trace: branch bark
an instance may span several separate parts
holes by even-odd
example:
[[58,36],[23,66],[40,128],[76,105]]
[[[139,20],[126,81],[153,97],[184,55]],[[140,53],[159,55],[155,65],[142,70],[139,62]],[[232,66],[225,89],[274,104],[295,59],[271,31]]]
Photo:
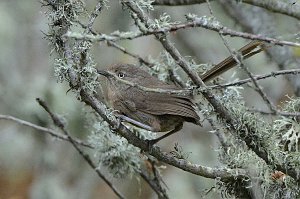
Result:
[[[272,12],[283,14],[288,16],[293,17],[299,20],[300,18],[300,11],[299,13],[300,8],[299,4],[295,1],[294,3],[290,3],[282,1],[276,0],[244,0],[240,3],[245,3],[263,8],[268,10]],[[155,0],[153,4],[153,5],[168,6],[181,6],[199,4],[206,3],[206,0]],[[214,1],[212,0],[211,0],[209,1]],[[231,1],[234,2],[233,0]]]

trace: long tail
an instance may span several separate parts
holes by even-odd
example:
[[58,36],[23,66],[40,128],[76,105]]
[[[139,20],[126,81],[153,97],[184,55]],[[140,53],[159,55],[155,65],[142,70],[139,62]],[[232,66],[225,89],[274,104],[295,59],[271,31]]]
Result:
[[[237,63],[233,56],[229,56],[211,69],[201,76],[201,79],[205,82],[206,82],[216,77],[230,69],[236,65],[237,65]],[[243,59],[246,59],[264,50],[265,48],[263,42],[257,41],[253,41],[244,46],[240,49],[238,51],[243,57]],[[257,47],[261,47],[259,49],[255,50]]]

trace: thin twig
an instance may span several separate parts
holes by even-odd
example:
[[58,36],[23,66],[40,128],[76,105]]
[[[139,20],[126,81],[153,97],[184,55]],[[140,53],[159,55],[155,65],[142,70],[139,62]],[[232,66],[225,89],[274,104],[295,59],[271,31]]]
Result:
[[[282,75],[296,75],[300,74],[300,69],[292,69],[290,70],[283,70],[272,72],[268,74],[258,75],[253,75],[253,78],[256,80],[260,80],[272,77],[274,77]],[[228,87],[233,86],[238,86],[251,82],[252,80],[251,78],[247,78],[247,79],[240,80],[233,82],[224,84],[208,86],[207,85],[208,89],[216,89]]]
[[253,40],[257,40],[262,41],[276,45],[280,45],[280,46],[284,45],[291,46],[300,47],[300,43],[282,40],[276,39],[277,38],[266,37],[262,35],[253,34],[244,32],[236,31],[227,27],[223,26],[216,22],[212,23],[206,16],[202,17],[198,17],[190,18],[188,22],[169,26],[168,27],[160,28],[153,30],[149,29],[149,30],[143,32],[139,32],[124,34],[116,34],[116,33],[108,35],[104,34],[99,34],[95,35],[91,34],[84,34],[72,32],[68,32],[63,36],[65,37],[88,40],[96,42],[107,41],[112,41],[114,42],[120,40],[130,40],[145,36],[158,34],[161,33],[165,33],[177,31],[183,29],[189,28],[200,27],[217,32],[221,33],[223,35],[228,35],[234,37],[240,37]]
[[[61,134],[49,128],[42,127],[24,120],[22,120],[18,118],[8,115],[0,115],[0,120],[9,120],[25,126],[27,126],[42,132],[44,132],[51,135],[52,136],[58,139],[59,139],[63,140],[68,141],[68,140],[67,136]],[[78,139],[74,138],[74,142],[77,142],[75,143],[89,148],[94,148],[89,144],[84,142]]]
[[[215,131],[215,133],[224,149],[223,150],[226,154],[230,148],[230,146],[228,143],[227,139],[229,135],[226,136],[224,132],[222,132],[217,128],[216,127],[210,118],[206,120],[208,120],[212,127]],[[231,55],[235,60],[238,65],[240,65],[242,64],[233,53],[229,47],[228,43],[224,36],[219,32],[218,31],[219,35],[223,41],[224,44],[228,49]],[[236,191],[238,194],[245,193],[245,198],[250,198],[247,188],[248,185],[241,185],[237,187],[236,186]],[[209,11],[210,9],[210,13],[215,19],[211,5],[209,0],[206,0],[208,5]],[[249,180],[251,185],[252,182],[251,178],[251,176]],[[245,146],[245,143],[241,143],[244,144]]]
[[[219,34],[224,44],[230,53],[231,55],[235,60],[238,65],[239,66],[245,71],[250,78],[256,88],[255,90],[257,91],[268,106],[271,111],[273,112],[277,112],[277,110],[273,103],[270,101],[266,95],[265,91],[264,93],[263,91],[258,84],[258,83],[255,78],[254,78],[252,74],[244,64],[242,58],[231,50],[227,41],[223,35],[219,31]],[[214,14],[211,12],[213,12],[210,6],[209,0],[207,0],[211,14]]]
[[91,167],[98,175],[100,178],[104,180],[104,181],[113,191],[119,198],[123,199],[125,198],[114,186],[100,171],[98,167],[95,165],[91,159],[88,154],[87,154],[82,150],[80,148],[76,143],[72,137],[71,137],[70,133],[66,130],[65,125],[61,118],[59,117],[55,114],[51,112],[51,111],[45,102],[39,98],[36,99],[40,106],[42,106],[45,110],[50,116],[53,122],[56,126],[62,130],[62,131],[67,137],[69,141],[78,152]]
[[179,87],[184,88],[185,88],[185,83],[176,73],[173,69],[168,69],[169,76],[171,81],[179,86]]

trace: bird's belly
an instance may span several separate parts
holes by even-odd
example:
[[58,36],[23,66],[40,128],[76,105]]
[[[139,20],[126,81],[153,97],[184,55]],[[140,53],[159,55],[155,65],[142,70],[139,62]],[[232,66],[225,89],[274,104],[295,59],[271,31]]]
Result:
[[154,115],[138,111],[129,115],[127,113],[127,116],[142,123],[147,125],[151,127],[153,132],[165,132],[170,131],[174,129],[180,124],[183,123],[184,119],[180,116],[174,115]]
[[156,117],[160,118],[159,119],[161,128],[161,132],[171,131],[172,130],[176,128],[179,124],[184,122],[184,120],[181,116],[175,115],[161,115]]

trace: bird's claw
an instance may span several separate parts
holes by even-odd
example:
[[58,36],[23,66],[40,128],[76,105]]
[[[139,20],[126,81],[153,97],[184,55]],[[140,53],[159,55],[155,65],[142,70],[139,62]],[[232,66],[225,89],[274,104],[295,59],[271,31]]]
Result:
[[123,121],[121,117],[116,116],[116,125],[112,126],[111,129],[115,131],[115,130],[119,129],[120,126],[122,121]]
[[155,139],[149,140],[147,138],[146,142],[147,144],[147,148],[150,153],[153,147],[153,145],[154,145],[160,140]]

